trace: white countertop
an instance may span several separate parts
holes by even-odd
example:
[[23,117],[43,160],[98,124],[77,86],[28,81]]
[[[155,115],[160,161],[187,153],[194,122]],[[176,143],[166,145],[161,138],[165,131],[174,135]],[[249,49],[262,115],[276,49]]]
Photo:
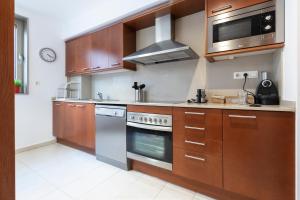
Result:
[[202,104],[192,103],[144,103],[140,102],[124,101],[106,101],[86,100],[82,100],[62,99],[56,99],[52,101],[56,101],[64,102],[77,103],[89,103],[96,104],[117,105],[132,105],[149,106],[153,106],[174,107],[195,108],[211,109],[215,109],[236,110],[264,111],[283,112],[295,112],[296,109],[294,105],[281,105],[267,106],[255,107],[251,107],[248,105],[223,104],[209,103]]

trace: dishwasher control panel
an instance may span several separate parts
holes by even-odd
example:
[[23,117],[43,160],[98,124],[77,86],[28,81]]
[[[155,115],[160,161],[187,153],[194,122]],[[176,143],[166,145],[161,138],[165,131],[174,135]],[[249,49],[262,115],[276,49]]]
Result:
[[95,114],[98,115],[106,116],[117,117],[122,117],[126,116],[126,107],[107,106],[96,106],[95,110]]

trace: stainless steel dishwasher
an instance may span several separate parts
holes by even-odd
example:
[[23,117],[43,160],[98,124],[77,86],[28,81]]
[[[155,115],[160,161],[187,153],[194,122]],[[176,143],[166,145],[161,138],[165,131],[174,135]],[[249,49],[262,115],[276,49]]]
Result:
[[116,106],[96,105],[95,111],[96,117],[96,155],[97,159],[101,161],[115,166],[128,171],[128,166],[126,152],[126,114],[127,108],[124,106]]

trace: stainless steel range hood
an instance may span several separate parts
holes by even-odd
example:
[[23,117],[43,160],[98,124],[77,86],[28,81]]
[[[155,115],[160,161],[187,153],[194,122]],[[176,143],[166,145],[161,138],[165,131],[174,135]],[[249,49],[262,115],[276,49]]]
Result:
[[161,17],[156,18],[155,25],[156,23],[156,43],[151,45],[132,54],[122,59],[126,61],[138,64],[146,65],[162,63],[194,59],[198,59],[199,57],[190,47],[181,43],[174,41],[174,28],[171,16],[171,13]]

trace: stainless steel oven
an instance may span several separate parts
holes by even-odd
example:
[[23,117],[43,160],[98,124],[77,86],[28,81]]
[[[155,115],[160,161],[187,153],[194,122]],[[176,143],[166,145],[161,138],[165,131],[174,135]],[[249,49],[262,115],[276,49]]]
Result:
[[284,42],[284,0],[274,0],[242,9],[214,16],[208,18],[208,53],[211,53],[225,51],[258,46]]
[[162,115],[143,113],[128,112],[127,117],[127,157],[130,159],[135,160],[149,164],[155,166],[169,170],[172,170],[173,155],[172,134],[172,115]]

